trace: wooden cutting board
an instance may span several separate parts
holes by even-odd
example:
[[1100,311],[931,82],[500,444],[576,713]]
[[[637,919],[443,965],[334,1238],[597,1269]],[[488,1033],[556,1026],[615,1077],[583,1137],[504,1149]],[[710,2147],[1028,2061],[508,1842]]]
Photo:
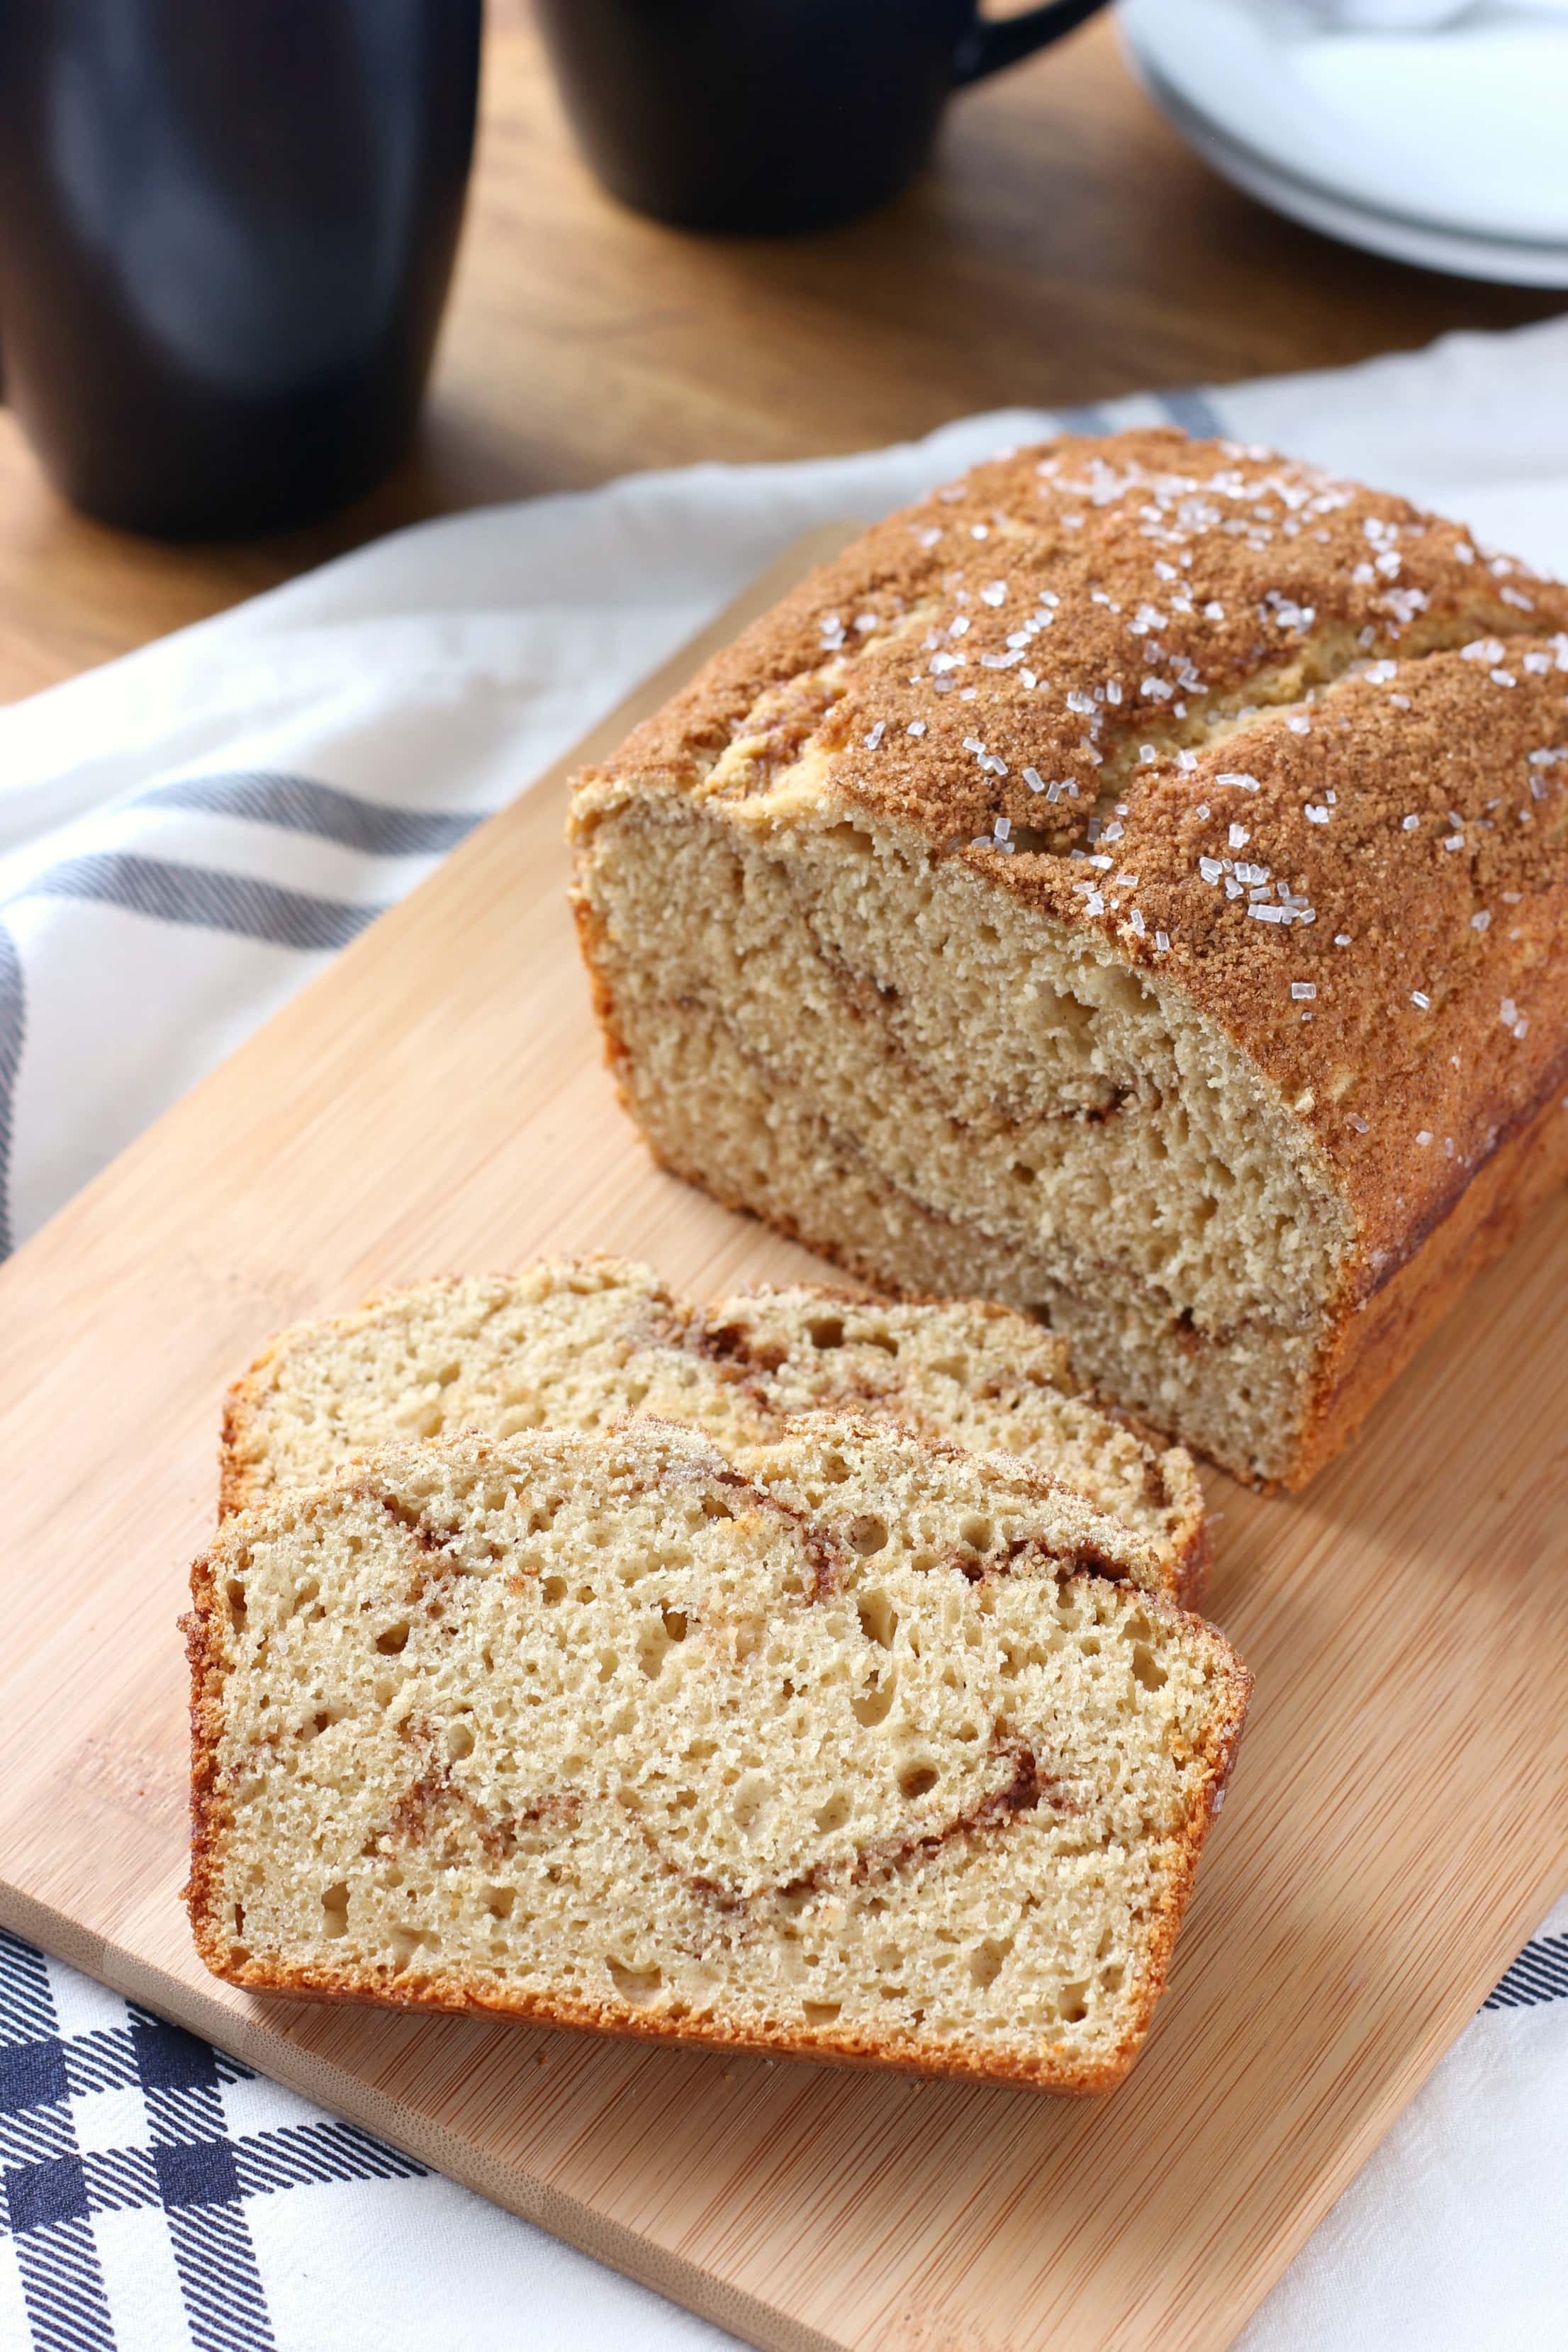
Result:
[[[1218,1559],[1211,1605],[1257,1670],[1254,1713],[1152,2041],[1127,2086],[1103,2104],[674,2052],[510,2027],[258,2001],[208,1979],[193,1957],[183,1912],[186,1686],[175,1618],[211,1520],[220,1391],[278,1324],[430,1271],[513,1266],[540,1253],[596,1246],[644,1257],[696,1291],[807,1270],[810,1260],[650,1167],[602,1071],[563,899],[563,769],[496,819],[93,1184],[0,1274],[0,1468],[5,1497],[5,1642],[0,1653],[0,1919],[513,2209],[764,2346],[972,2352],[1226,2346],[1568,1881],[1568,1201],[1557,1201],[1464,1303],[1376,1415],[1363,1444],[1295,1502],[1265,1502],[1215,1477]],[[707,644],[691,648],[589,740],[602,749],[686,675]],[[715,643],[785,584],[778,572],[710,633]]]

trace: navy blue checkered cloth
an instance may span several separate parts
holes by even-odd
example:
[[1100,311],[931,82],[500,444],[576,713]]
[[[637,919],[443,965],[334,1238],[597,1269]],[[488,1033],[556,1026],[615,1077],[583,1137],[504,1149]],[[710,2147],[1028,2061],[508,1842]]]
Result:
[[[121,2227],[108,2262],[104,2218],[135,2215],[167,2242],[156,2252],[172,2261],[184,2331],[157,2335],[158,2351],[188,2341],[195,2352],[276,2352],[276,2340],[247,2211],[255,2200],[321,2185],[426,2177],[417,2162],[346,2123],[323,2116],[272,2128],[245,2129],[227,2094],[256,2080],[249,2068],[133,2003],[123,2004],[124,2023],[70,2031],[59,2019],[56,1985],[77,1979],[20,1939],[0,1929],[0,2347],[14,2352],[118,2352],[150,2340],[145,2311],[127,2329],[124,2281],[142,2275],[153,2247],[127,2248]],[[1568,1997],[1568,1936],[1541,1936],[1524,1949],[1485,2006],[1514,2009]]]
[[[31,2344],[39,2352],[117,2352],[116,2310],[96,2231],[101,2216],[132,2212],[154,2217],[168,2239],[190,2342],[197,2352],[271,2352],[274,2341],[247,2216],[249,2202],[313,2184],[421,2175],[421,2166],[345,2123],[326,2118],[255,2133],[234,2129],[226,2106],[226,2088],[253,2079],[248,2068],[139,2007],[127,2003],[123,2026],[61,2032],[47,1962],[30,1946],[0,1929],[0,2273],[12,2272],[13,2295],[0,2292],[0,2344]],[[20,2311],[26,2334],[7,2332],[6,2305]]]

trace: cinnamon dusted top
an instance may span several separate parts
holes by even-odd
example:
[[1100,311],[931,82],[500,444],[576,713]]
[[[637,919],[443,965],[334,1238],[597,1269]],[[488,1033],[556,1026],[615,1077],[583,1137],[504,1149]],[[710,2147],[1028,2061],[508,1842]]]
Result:
[[1356,1203],[1369,1281],[1405,1252],[1483,1159],[1568,1073],[1568,982],[1552,969],[1568,911],[1568,589],[1477,548],[1463,527],[1270,454],[1159,430],[1062,440],[990,463],[877,527],[750,630],[590,780],[580,814],[630,794],[698,793],[747,824],[841,818],[854,806],[901,824],[1038,911],[1100,935],[1116,956],[1176,982],[1244,1047],[1306,1122]]

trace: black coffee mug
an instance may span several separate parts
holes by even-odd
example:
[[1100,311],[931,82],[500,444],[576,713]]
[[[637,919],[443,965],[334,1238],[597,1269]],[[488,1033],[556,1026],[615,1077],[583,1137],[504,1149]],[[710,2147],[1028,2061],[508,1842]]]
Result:
[[572,125],[594,171],[613,195],[677,226],[760,234],[821,227],[864,213],[893,196],[927,160],[949,91],[1016,62],[1094,15],[1104,0],[1059,0],[998,22],[980,17],[975,0],[536,0],[537,15]]
[[218,536],[304,520],[370,488],[410,441],[447,287],[472,152],[481,0],[0,0],[0,352],[5,390],[47,473],[68,498],[100,519],[166,536]]

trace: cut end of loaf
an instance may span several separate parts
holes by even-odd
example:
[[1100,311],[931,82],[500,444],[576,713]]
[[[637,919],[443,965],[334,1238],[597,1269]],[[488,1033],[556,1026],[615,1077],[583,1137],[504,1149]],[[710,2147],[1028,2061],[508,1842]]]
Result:
[[[1306,1441],[1327,1318],[1342,1285],[1348,1222],[1318,1151],[1235,1044],[1159,973],[1126,968],[1114,951],[1029,908],[992,919],[984,886],[892,825],[858,823],[864,852],[847,861],[837,826],[822,821],[759,832],[692,803],[647,822],[641,809],[601,833],[589,871],[597,901],[591,953],[616,971],[614,1051],[626,1100],[664,1163],[731,1206],[754,1212],[861,1278],[915,1296],[986,1297],[1053,1330],[1098,1391],[1250,1479],[1288,1479]],[[876,972],[883,1007],[844,1018],[843,970]],[[737,907],[733,930],[690,919],[699,902]]]
[[1084,2093],[1119,2080],[1142,2040],[1247,1701],[1247,1673],[1219,1634],[1152,1597],[1074,1568],[1072,1545],[1095,1515],[1019,1466],[931,1448],[907,1433],[818,1416],[759,1448],[746,1476],[693,1433],[644,1423],[595,1441],[555,1433],[394,1451],[231,1520],[192,1575],[195,1818],[190,1908],[199,1950],[214,1971],[255,1990],[487,2012],[781,2053],[883,2063]]

